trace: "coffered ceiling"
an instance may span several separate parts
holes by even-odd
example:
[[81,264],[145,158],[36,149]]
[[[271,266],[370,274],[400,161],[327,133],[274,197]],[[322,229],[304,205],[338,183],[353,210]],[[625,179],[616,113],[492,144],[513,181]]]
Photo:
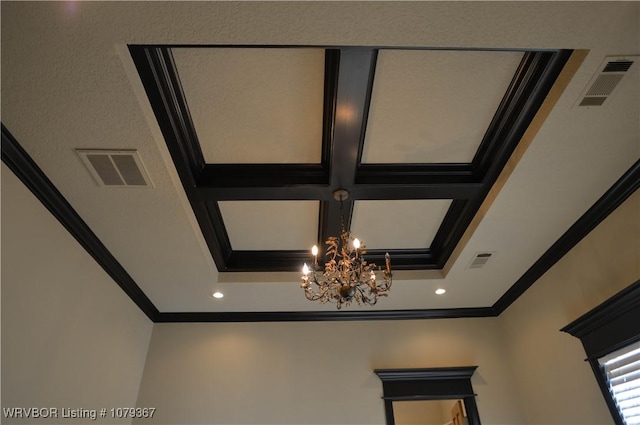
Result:
[[[639,5],[634,3],[451,2],[2,2],[2,97],[3,161],[20,177],[26,165],[12,158],[7,142],[22,148],[87,226],[79,233],[101,245],[121,269],[111,275],[154,320],[282,320],[482,316],[497,315],[607,213],[588,211],[600,198],[613,209],[637,188],[640,148]],[[340,231],[340,203],[332,197],[336,189],[346,189],[350,196],[342,204],[346,226],[368,246],[368,260],[379,263],[389,251],[395,275],[392,292],[373,307],[350,306],[347,311],[306,301],[299,285],[301,264],[310,260],[309,248]],[[146,187],[99,186],[76,150],[136,151],[151,184]],[[602,106],[578,106],[606,62],[632,62]],[[468,267],[478,253],[493,254],[482,268]],[[211,298],[213,291],[224,292],[224,299]],[[586,212],[585,225],[572,227]],[[447,289],[443,296],[434,295],[435,288]]]

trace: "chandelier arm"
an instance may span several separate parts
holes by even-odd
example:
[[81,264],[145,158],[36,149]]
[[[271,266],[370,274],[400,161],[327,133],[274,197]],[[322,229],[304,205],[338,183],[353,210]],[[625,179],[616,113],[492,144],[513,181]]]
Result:
[[357,287],[357,290],[360,294],[360,298],[361,298],[363,302],[369,303],[368,298],[365,294],[359,284]]
[[308,300],[313,301],[317,301],[321,299],[322,297],[322,295],[318,293],[313,294],[315,293],[305,291],[305,296]]
[[[345,190],[336,190],[333,198],[340,201],[340,210],[341,230],[339,236],[330,236],[326,241],[326,250],[324,266],[321,268],[317,260],[317,250],[316,246],[312,251],[314,258],[311,272],[312,276],[308,276],[310,270],[304,265],[301,287],[304,289],[306,298],[312,301],[328,302],[336,304],[337,309],[350,306],[354,300],[359,304],[376,305],[379,296],[387,296],[386,292],[390,290],[392,281],[389,254],[385,254],[385,263],[386,267],[383,271],[383,281],[377,281],[375,272],[379,269],[375,263],[368,264],[365,258],[366,246],[356,238],[351,238],[350,232],[345,229],[345,221],[343,209],[343,200],[349,198]],[[315,285],[315,290],[310,285]]]

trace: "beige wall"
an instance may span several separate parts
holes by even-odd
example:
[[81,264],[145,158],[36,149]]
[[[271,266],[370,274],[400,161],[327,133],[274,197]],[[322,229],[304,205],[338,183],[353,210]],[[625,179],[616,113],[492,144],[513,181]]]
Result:
[[[135,406],[142,372],[153,324],[100,267],[10,171],[2,165],[2,307],[1,311],[2,341],[2,407],[42,407],[98,409],[105,407]],[[44,419],[17,421],[2,418],[1,423],[130,423],[130,419],[115,421],[106,417],[95,422],[87,419],[71,421]]]
[[446,405],[450,410],[449,403],[454,404],[450,401],[438,400],[420,400],[416,401],[401,401],[393,403],[395,425],[442,425],[450,421],[450,412],[444,413]]
[[522,296],[499,317],[504,330],[507,353],[512,360],[527,423],[532,424],[614,424],[588,364],[584,362],[585,354],[579,340],[558,330],[640,278],[640,192],[636,192],[630,199],[613,213],[540,279]]
[[496,318],[415,321],[266,323],[188,324],[157,324],[154,329],[138,401],[140,406],[159,406],[158,413],[153,423],[182,424],[383,424],[385,420],[381,383],[372,370],[379,368],[398,368],[479,365],[472,382],[477,393],[479,409],[484,424],[523,424]]
[[452,416],[451,412],[457,400],[429,400],[411,401],[393,402],[395,425],[450,425],[452,422]]

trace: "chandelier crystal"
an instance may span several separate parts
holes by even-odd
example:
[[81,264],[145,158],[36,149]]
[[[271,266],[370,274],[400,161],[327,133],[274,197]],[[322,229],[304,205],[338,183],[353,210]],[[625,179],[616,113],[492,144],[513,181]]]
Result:
[[380,297],[386,297],[391,288],[392,282],[392,276],[389,253],[385,253],[385,267],[382,271],[382,279],[376,278],[376,272],[380,271],[378,265],[365,261],[366,247],[356,238],[352,238],[349,231],[345,230],[342,208],[342,201],[348,198],[348,193],[344,190],[337,190],[333,195],[335,199],[340,201],[341,223],[340,237],[329,237],[327,241],[326,260],[322,268],[318,262],[318,249],[316,245],[312,247],[313,262],[311,267],[304,263],[301,286],[307,299],[311,301],[318,301],[322,303],[335,303],[338,309],[351,304],[354,300],[360,305],[364,304],[375,305]]

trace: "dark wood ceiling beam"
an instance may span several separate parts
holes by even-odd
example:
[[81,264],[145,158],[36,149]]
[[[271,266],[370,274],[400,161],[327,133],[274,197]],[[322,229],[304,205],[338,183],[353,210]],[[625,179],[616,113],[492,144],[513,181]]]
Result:
[[476,183],[481,181],[481,176],[476,173],[473,164],[469,163],[416,164],[397,164],[360,164],[357,170],[355,181],[356,184],[376,184],[381,182],[386,183],[391,181],[398,182],[421,182],[444,183]]
[[355,186],[352,190],[353,198],[374,200],[379,199],[470,199],[478,196],[482,188],[481,177],[475,172],[472,164],[466,163],[458,164],[361,164],[356,172]]
[[377,50],[372,48],[345,48],[340,50],[338,68],[339,74],[336,94],[333,124],[334,129],[331,153],[330,174],[330,182],[333,188],[349,188],[354,185],[356,170],[359,160],[358,155],[362,148],[364,133],[369,106],[373,76],[377,55]]
[[[317,200],[330,205],[324,206],[327,211],[328,215],[337,217],[337,231],[339,231],[339,220],[340,214],[339,203],[333,199],[331,189],[328,185],[315,185],[293,184],[286,186],[270,186],[258,187],[228,186],[200,187],[194,188],[192,196],[197,200],[204,201],[253,200]],[[442,199],[465,200],[473,198],[482,190],[482,184],[477,183],[473,184],[382,184],[366,186],[351,187],[349,200],[345,204],[345,221],[349,215],[354,201],[359,200],[403,200]]]
[[193,196],[194,200],[205,201],[214,201],[271,200],[310,200],[321,201],[330,196],[327,186],[313,186],[298,185],[294,186],[274,186],[258,188],[254,187],[199,187],[194,189]]
[[522,60],[485,134],[472,162],[475,170],[483,177],[483,181],[492,184],[495,180],[516,147],[547,96],[557,77],[572,54],[572,50],[560,50],[556,51],[537,51],[525,52]]
[[386,252],[390,252],[392,256],[391,261],[393,270],[423,270],[438,269],[437,259],[431,249],[428,248],[424,249],[396,249],[392,250],[378,249],[367,249],[366,259],[368,263],[373,263],[383,268],[385,262],[384,256]]
[[166,47],[155,47],[131,45],[129,50],[137,69],[155,115],[178,173],[185,188],[194,187],[196,178],[205,166],[205,162],[179,79],[170,48]]
[[210,164],[205,166],[197,181],[197,185],[194,189],[194,195],[200,200],[265,200],[269,199],[288,200],[326,200],[330,199],[328,167],[321,164]]
[[[331,143],[329,169],[330,193],[340,188],[352,192],[355,182],[356,171],[359,161],[359,155],[363,144],[377,54],[377,49],[371,48],[341,48],[339,52],[337,64],[337,84],[333,99],[325,99],[325,104],[334,105],[331,116],[333,135]],[[341,228],[341,220],[340,201],[331,199],[322,203],[320,212],[319,235],[320,242],[326,241],[329,236],[338,236]],[[351,197],[343,202],[343,207],[345,227],[349,229],[353,205]]]
[[482,189],[482,184],[478,183],[464,184],[449,184],[445,183],[437,184],[398,184],[388,183],[390,184],[360,185],[352,188],[350,197],[353,201],[358,200],[396,200],[443,199],[464,200],[476,197]]
[[328,186],[329,182],[328,167],[320,164],[207,164],[199,175],[196,183],[198,187],[229,187],[260,188],[272,186],[293,185],[321,185]]
[[309,251],[305,250],[255,251],[250,251],[234,250],[226,261],[226,271],[257,272],[290,271],[297,271],[302,273],[302,267],[305,262],[309,264],[311,255]]
[[[246,251],[234,250],[227,259],[225,271],[231,272],[236,271],[255,272],[290,271],[301,271],[303,263],[313,261],[309,250],[253,251]],[[394,270],[422,270],[437,269],[436,259],[430,249],[399,249],[393,250],[392,263]],[[368,263],[374,263],[381,267],[385,264],[384,256],[387,250],[367,250],[366,258]]]

